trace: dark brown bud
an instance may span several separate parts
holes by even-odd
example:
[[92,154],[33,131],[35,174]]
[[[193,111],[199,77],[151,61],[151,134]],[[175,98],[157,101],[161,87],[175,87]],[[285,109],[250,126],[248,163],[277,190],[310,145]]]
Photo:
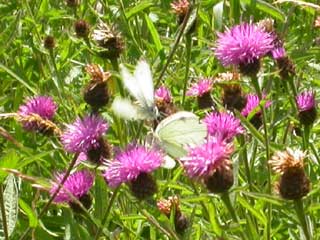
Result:
[[109,95],[107,86],[107,82],[94,82],[90,81],[84,90],[84,99],[86,103],[90,105],[93,109],[95,111],[104,106],[109,102]]
[[309,125],[313,124],[317,117],[317,111],[315,107],[312,108],[304,111],[300,111],[298,115],[300,122],[303,125]]
[[88,23],[84,20],[78,20],[74,23],[74,27],[77,37],[82,38],[86,38],[88,36],[90,29],[90,27]]
[[228,110],[232,111],[235,109],[236,109],[241,112],[241,111],[246,105],[247,98],[243,95],[240,84],[225,84],[223,87],[223,93],[222,100],[223,104]]
[[53,49],[55,46],[55,41],[54,37],[49,35],[50,36],[46,36],[44,40],[44,47],[47,49]]
[[104,158],[105,159],[110,159],[112,154],[112,148],[108,141],[104,140],[105,139],[100,139],[99,141],[99,145],[97,148],[93,148],[91,149],[87,152],[88,160],[96,164],[101,164]]
[[289,169],[285,170],[280,179],[278,186],[279,192],[281,196],[285,199],[291,200],[300,199],[308,194],[310,190],[310,181],[307,177],[305,173],[303,168],[287,168]]
[[296,72],[295,71],[295,67],[292,61],[286,56],[285,57],[277,59],[276,62],[279,70],[279,74],[282,79],[287,79],[288,77],[295,76]]
[[157,186],[156,182],[150,174],[141,172],[139,175],[135,180],[131,181],[130,186],[131,190],[133,194],[137,199],[142,200],[146,199],[150,197],[157,192],[158,189]]
[[228,191],[232,186],[234,182],[233,171],[231,165],[227,164],[225,165],[220,166],[222,167],[217,168],[215,172],[209,177],[204,180],[204,182],[209,191],[215,193],[222,193]]
[[211,96],[210,92],[207,92],[202,95],[197,97],[197,98],[199,109],[205,109],[210,108],[215,106],[215,105]]
[[84,99],[92,108],[94,112],[98,111],[98,109],[104,106],[108,103],[109,99],[109,94],[107,86],[107,81],[110,77],[112,75],[108,72],[104,72],[102,68],[100,66],[93,64],[91,64],[86,66],[86,70],[89,75],[90,75],[91,79],[91,80],[86,86],[84,90]]
[[251,76],[256,76],[260,69],[260,61],[261,60],[257,59],[250,63],[240,63],[239,66],[240,73],[244,75]]
[[72,7],[76,7],[80,4],[80,0],[66,0],[67,6]]
[[175,228],[177,232],[181,234],[187,229],[189,225],[189,221],[188,221],[187,217],[182,214],[181,211],[176,211],[175,218]]
[[[84,208],[88,210],[92,205],[92,197],[88,194],[86,194],[84,195],[78,199],[81,204],[82,204]],[[71,201],[69,204],[69,205],[74,212],[80,214],[84,212],[84,211],[81,207],[77,202]]]

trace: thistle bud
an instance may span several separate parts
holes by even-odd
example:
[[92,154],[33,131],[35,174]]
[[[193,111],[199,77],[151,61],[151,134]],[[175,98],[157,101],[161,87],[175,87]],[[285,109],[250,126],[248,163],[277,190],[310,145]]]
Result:
[[222,193],[228,191],[232,186],[234,182],[233,172],[232,167],[230,160],[225,160],[224,159],[225,163],[223,163],[214,171],[212,175],[204,179],[204,182],[209,191],[213,193]]
[[215,105],[211,96],[211,92],[213,84],[212,79],[206,78],[202,78],[196,83],[192,84],[192,85],[187,92],[186,95],[189,96],[197,97],[198,105],[200,109],[212,108],[211,107]]
[[256,76],[259,71],[261,66],[260,59],[253,59],[252,62],[243,62],[239,63],[239,70],[241,74],[248,76]]
[[[92,205],[92,197],[88,194],[84,194],[86,195],[81,196],[78,200],[82,205],[84,208],[88,210]],[[69,204],[69,205],[74,212],[76,213],[80,213],[80,214],[84,212],[84,211],[78,203],[74,201],[70,201]]]
[[99,164],[103,162],[103,159],[110,159],[112,150],[111,145],[105,140],[101,138],[98,142],[99,142],[98,147],[94,148],[92,148],[87,152],[88,160],[92,162],[92,163]]
[[80,0],[68,0],[66,1],[67,5],[67,6],[72,7],[76,7],[80,4]]
[[293,63],[290,58],[286,55],[285,49],[283,47],[279,47],[274,49],[271,51],[272,56],[276,61],[279,70],[279,74],[282,79],[287,79],[288,77],[295,76],[296,72],[295,71],[295,67]]
[[155,95],[156,105],[160,113],[160,115],[162,115],[166,117],[171,115],[177,112],[177,108],[175,106],[172,101],[172,97],[169,89],[164,86],[160,86],[155,92]]
[[296,101],[298,108],[299,114],[298,116],[300,120],[301,124],[306,125],[311,125],[316,120],[317,114],[315,96],[315,92],[311,91],[306,91],[301,93],[296,97]]
[[55,41],[54,37],[49,35],[50,36],[46,36],[44,40],[44,47],[49,50],[55,48]]
[[82,38],[86,38],[88,36],[90,29],[90,27],[88,23],[84,20],[77,20],[74,24],[74,29],[76,33],[77,37]]
[[158,190],[156,182],[151,175],[147,173],[141,172],[136,179],[131,181],[130,184],[130,188],[133,194],[137,199],[142,200],[146,199],[150,197],[155,194]]

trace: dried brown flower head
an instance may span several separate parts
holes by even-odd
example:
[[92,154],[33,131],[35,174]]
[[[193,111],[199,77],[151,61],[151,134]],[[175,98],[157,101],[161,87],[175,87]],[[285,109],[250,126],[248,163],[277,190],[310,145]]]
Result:
[[291,168],[302,169],[303,167],[303,161],[306,156],[306,154],[300,150],[296,149],[294,150],[288,147],[285,151],[280,151],[276,152],[268,162],[271,166],[274,171],[282,174],[286,171]]
[[175,14],[176,13],[178,15],[186,15],[186,14],[188,11],[190,4],[188,0],[178,0],[171,3],[171,7]]
[[41,118],[38,114],[22,115],[18,114],[17,116],[17,120],[23,125],[28,123],[33,125],[33,130],[34,130],[41,133],[45,135],[61,135],[62,132],[61,131],[57,126],[56,124],[51,121],[50,120]]
[[92,39],[97,42],[98,45],[103,48],[106,49],[105,56],[111,58],[116,58],[120,55],[124,48],[124,43],[121,34],[117,32],[114,26],[111,26],[111,27],[106,24],[102,22],[98,25],[98,28],[93,31],[92,35]]
[[84,99],[95,111],[107,104],[109,100],[109,95],[107,85],[107,80],[111,77],[111,73],[107,72],[104,72],[102,68],[98,65],[94,64],[90,64],[86,66],[86,72],[90,75],[91,79],[91,81],[85,86],[84,93]]
[[218,73],[218,75],[213,79],[214,81],[214,83],[227,83],[233,81],[238,81],[240,78],[240,74],[237,72],[227,72],[223,73]]
[[98,66],[100,65],[94,64],[88,64],[85,68],[86,72],[90,75],[91,79],[91,81],[98,82],[104,82],[108,80],[111,76],[111,73],[109,72],[104,72],[102,68],[102,67]]
[[179,200],[178,196],[171,196],[167,198],[169,199],[162,199],[157,201],[157,206],[160,212],[161,212],[167,216],[170,217],[171,212],[174,207],[176,211],[180,211],[179,204],[180,204],[180,200]]
[[303,166],[303,161],[306,156],[305,153],[298,149],[294,150],[288,147],[285,151],[279,151],[275,153],[271,160],[268,161],[274,171],[281,174],[279,181],[276,185],[276,189],[280,194],[282,198],[289,200],[293,200],[300,199],[308,194],[310,190],[310,181],[305,173]]
[[261,20],[257,23],[258,27],[259,27],[265,31],[270,33],[275,31],[274,24],[274,20],[270,18],[266,18]]

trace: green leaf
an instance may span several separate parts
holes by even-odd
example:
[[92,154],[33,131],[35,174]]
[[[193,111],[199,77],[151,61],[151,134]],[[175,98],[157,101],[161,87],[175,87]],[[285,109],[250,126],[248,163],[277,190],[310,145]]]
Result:
[[222,232],[222,230],[218,221],[216,214],[216,210],[213,204],[212,203],[211,201],[208,205],[208,212],[210,213],[209,216],[211,225],[213,232],[214,232],[219,236],[221,236]]
[[224,2],[222,1],[213,6],[214,23],[214,29],[218,31],[220,31],[222,30],[223,22],[223,18]]
[[[256,5],[255,5],[258,10],[262,11],[279,20],[282,22],[286,21],[285,20],[285,14],[277,8],[274,7],[274,6],[267,2],[262,0],[256,0]],[[251,0],[241,0],[243,3],[247,4],[251,4]]]
[[146,13],[144,16],[146,22],[154,43],[158,53],[159,52],[163,49],[163,47],[161,43],[160,37],[153,23],[150,18]]
[[251,212],[253,216],[255,216],[265,227],[267,223],[267,219],[266,217],[263,213],[262,211],[259,211],[252,206],[243,198],[242,197],[238,197],[237,200],[242,206],[250,212]]
[[94,216],[99,219],[101,220],[103,217],[106,207],[106,202],[108,198],[107,186],[104,180],[101,176],[97,176],[95,183],[94,191],[95,195]]
[[15,73],[8,68],[2,64],[0,62],[0,69],[4,70],[4,71],[19,82],[32,92],[35,95],[37,95],[37,91],[32,87],[25,81],[21,78]]
[[19,205],[20,207],[25,213],[28,217],[29,221],[29,226],[33,228],[37,227],[38,223],[37,217],[29,205],[21,199],[19,199]]
[[244,194],[253,198],[276,205],[281,206],[283,205],[285,201],[282,199],[278,197],[269,195],[269,194],[258,193],[254,192],[248,192],[242,191],[242,194]]
[[0,159],[0,184],[4,181],[8,174],[8,173],[2,170],[1,168],[6,168],[15,169],[17,166],[18,161],[18,157],[15,151],[13,150],[10,151]]
[[[13,174],[10,174],[6,179],[5,184],[5,188],[3,193],[4,207],[5,207],[6,223],[9,237],[12,234],[16,224],[18,217],[18,188],[17,183]],[[5,239],[4,237],[3,226],[3,222],[2,215],[0,215],[0,240]]]
[[125,13],[126,18],[129,19],[140,12],[141,12],[146,9],[150,7],[155,4],[151,1],[142,1],[134,7],[130,9],[130,10]]

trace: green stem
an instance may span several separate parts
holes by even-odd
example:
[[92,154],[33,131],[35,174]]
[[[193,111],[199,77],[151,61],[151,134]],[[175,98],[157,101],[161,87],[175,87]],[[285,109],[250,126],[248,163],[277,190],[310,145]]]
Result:
[[242,161],[243,161],[245,166],[245,170],[247,178],[249,185],[249,189],[251,193],[253,191],[252,187],[252,183],[250,169],[247,154],[247,150],[245,142],[244,137],[242,134],[238,139],[240,146],[242,146],[241,157]]
[[0,207],[2,219],[3,228],[4,234],[4,238],[5,240],[9,240],[9,235],[8,231],[6,215],[5,210],[5,208],[3,194],[4,189],[2,184],[0,184]]
[[294,83],[294,78],[293,77],[289,77],[288,79],[289,85],[294,95],[294,100],[298,94],[297,91],[297,90]]
[[168,229],[164,229],[159,223],[149,212],[142,208],[144,207],[140,205],[141,206],[139,206],[141,210],[140,211],[142,214],[143,215],[145,216],[149,223],[156,227],[159,231],[163,233],[169,237],[169,239],[179,240],[180,239],[173,231]]
[[306,218],[303,207],[303,203],[301,199],[297,199],[299,200],[294,200],[294,205],[297,216],[299,220],[304,233],[305,237],[306,240],[310,240],[311,239],[308,227],[306,220]]
[[[38,220],[40,220],[42,216],[46,213],[53,201],[61,189],[65,182],[69,176],[74,166],[79,155],[78,153],[76,154],[75,154],[71,162],[68,167],[68,168],[56,190],[47,203],[43,208],[39,214],[38,216]],[[31,229],[30,225],[19,239],[21,240],[25,239],[28,235]]]
[[[221,199],[227,208],[234,222],[236,222],[240,227],[240,223],[237,215],[235,210],[232,205],[230,198],[229,192],[227,191],[221,194]],[[243,231],[240,228],[240,232],[242,239],[248,239],[245,235]]]
[[185,73],[184,82],[183,91],[182,102],[182,106],[183,106],[185,102],[185,98],[187,86],[189,74],[190,61],[191,55],[192,42],[192,38],[191,34],[187,34],[186,37],[186,56]]
[[182,36],[187,25],[187,23],[191,15],[192,9],[192,7],[189,7],[188,11],[185,17],[184,18],[183,22],[182,22],[180,30],[176,38],[172,48],[170,52],[166,63],[162,70],[158,79],[155,85],[157,87],[160,83],[168,66],[172,59],[175,52],[178,47],[178,45]]
[[119,186],[118,188],[116,188],[112,195],[111,199],[110,200],[107,208],[101,223],[101,225],[98,229],[94,239],[97,240],[101,234],[102,231],[110,213],[110,211],[115,200],[118,192],[120,188]]
[[[262,113],[263,122],[264,136],[265,145],[266,153],[266,160],[268,161],[270,158],[270,152],[269,143],[268,132],[266,114],[265,108],[262,106],[260,106]],[[272,207],[271,203],[268,203],[267,207],[268,211],[268,216],[267,229],[267,239],[271,239],[271,227],[272,211]],[[257,76],[251,76],[252,82],[260,100],[262,100],[262,92],[258,81]],[[272,190],[271,179],[271,169],[269,165],[267,163],[268,171],[268,192],[270,195]]]
[[310,135],[311,125],[304,125],[303,138],[303,148],[304,150],[308,150],[309,144],[309,139]]
[[[116,58],[111,58],[110,60],[114,71],[119,72],[119,66],[118,59]],[[124,91],[123,87],[119,78],[116,78],[118,90],[121,96],[123,97],[124,95]]]

